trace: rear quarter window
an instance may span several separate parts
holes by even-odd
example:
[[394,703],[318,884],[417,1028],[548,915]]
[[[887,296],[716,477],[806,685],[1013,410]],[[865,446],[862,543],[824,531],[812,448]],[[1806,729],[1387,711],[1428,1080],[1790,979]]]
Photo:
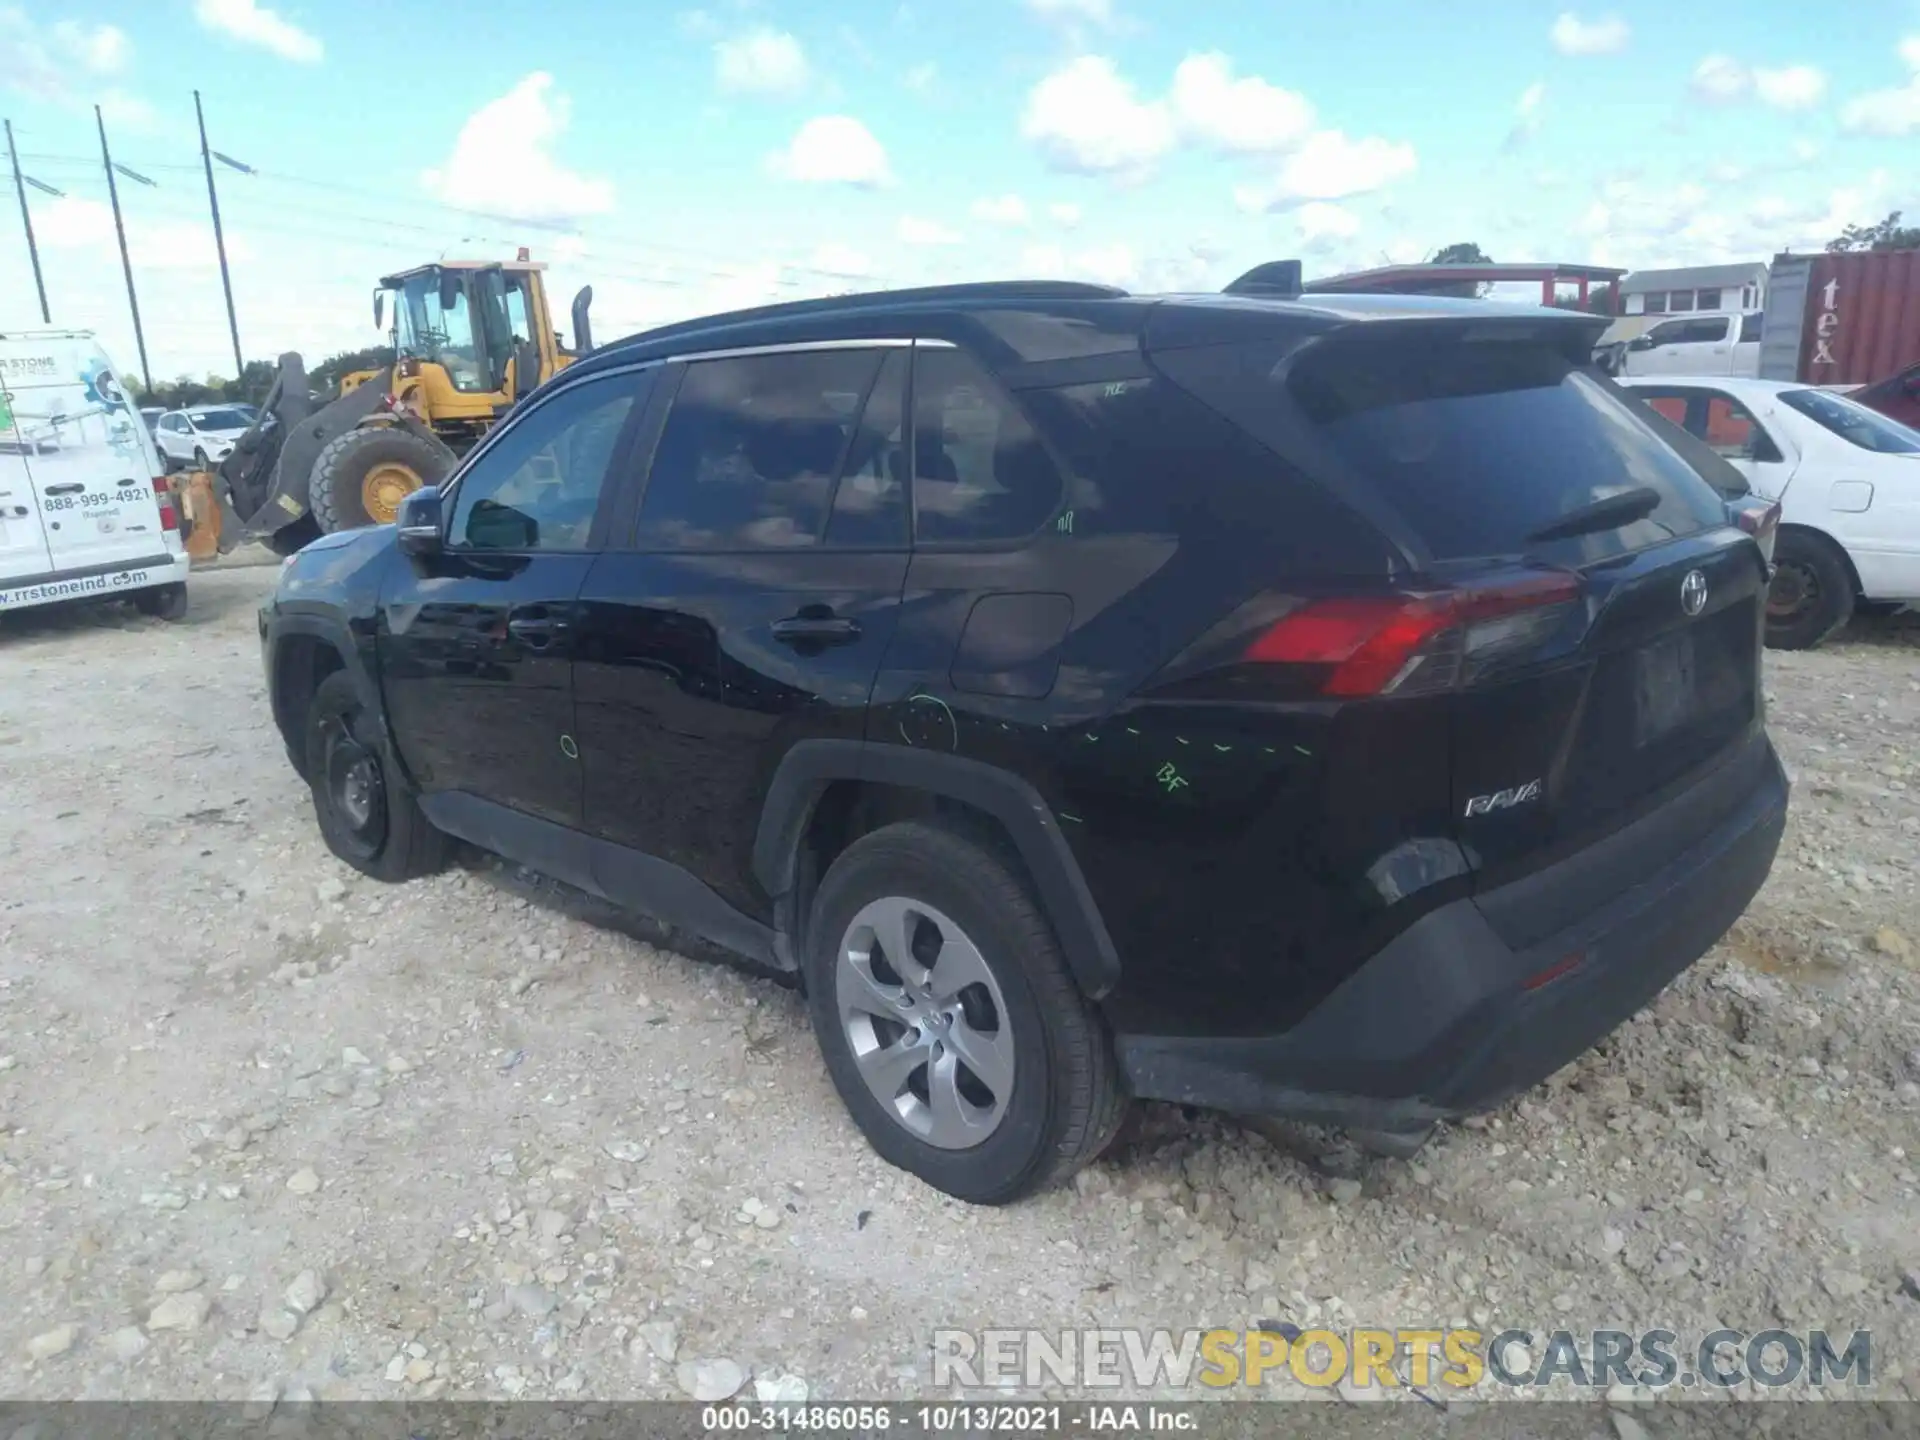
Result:
[[[1434,562],[1525,556],[1563,565],[1589,563],[1725,523],[1725,510],[1710,484],[1648,423],[1645,410],[1625,403],[1610,386],[1546,343],[1532,338],[1468,338],[1453,330],[1420,336],[1382,325],[1377,332],[1336,334],[1293,362],[1279,350],[1266,368],[1242,365],[1223,370],[1219,404],[1239,423],[1299,448],[1305,463],[1336,492],[1365,490],[1385,503]],[[1550,524],[1615,493],[1638,487],[1652,488],[1661,498],[1649,517],[1629,524],[1542,543],[1530,537]]]

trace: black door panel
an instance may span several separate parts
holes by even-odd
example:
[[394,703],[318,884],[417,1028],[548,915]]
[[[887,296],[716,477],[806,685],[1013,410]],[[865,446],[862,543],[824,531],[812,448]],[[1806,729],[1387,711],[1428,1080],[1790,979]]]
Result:
[[428,573],[400,568],[394,595],[382,606],[380,644],[389,718],[403,759],[423,790],[467,792],[560,824],[580,823],[580,773],[561,747],[572,726],[572,644],[564,627],[593,559],[586,554],[448,559]]

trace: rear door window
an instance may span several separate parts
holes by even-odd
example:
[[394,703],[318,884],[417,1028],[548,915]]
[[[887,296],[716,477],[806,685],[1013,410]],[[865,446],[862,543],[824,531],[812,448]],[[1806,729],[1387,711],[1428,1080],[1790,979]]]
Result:
[[[1457,332],[1417,337],[1384,325],[1381,334],[1329,340],[1295,363],[1275,344],[1264,374],[1252,354],[1207,365],[1205,398],[1257,435],[1273,435],[1278,449],[1292,449],[1337,492],[1360,489],[1385,502],[1436,562],[1526,556],[1565,564],[1597,560],[1724,524],[1724,511],[1712,487],[1618,393],[1554,348],[1530,337],[1465,339]],[[1636,487],[1651,488],[1660,499],[1646,519],[1544,543],[1529,537],[1594,502]],[[1296,417],[1305,428],[1292,436]]]
[[917,346],[915,351],[913,484],[916,544],[1003,542],[1025,538],[1054,516],[1062,498],[1063,476],[1024,414],[974,359],[958,349]]
[[882,350],[830,349],[706,360],[688,364],[656,450],[639,515],[635,544],[642,549],[782,549],[819,545],[830,515],[835,481],[882,361]]

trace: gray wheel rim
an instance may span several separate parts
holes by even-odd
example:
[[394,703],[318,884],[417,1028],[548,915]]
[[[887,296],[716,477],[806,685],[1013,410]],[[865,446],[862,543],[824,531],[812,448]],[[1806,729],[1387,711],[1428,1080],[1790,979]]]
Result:
[[1003,1122],[1015,1081],[1014,1041],[1002,990],[975,943],[947,916],[922,902],[888,896],[868,904],[854,918],[841,939],[835,968],[836,1002],[844,1033],[861,1078],[889,1116],[920,1140],[941,1149],[960,1150],[983,1144]]

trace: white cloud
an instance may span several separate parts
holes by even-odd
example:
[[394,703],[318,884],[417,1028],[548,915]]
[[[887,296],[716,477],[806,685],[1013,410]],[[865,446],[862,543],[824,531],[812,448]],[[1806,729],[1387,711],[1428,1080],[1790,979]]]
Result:
[[1516,103],[1514,120],[1503,145],[1510,150],[1518,147],[1538,131],[1541,117],[1540,113],[1547,91],[1544,81],[1535,81],[1524,90]]
[[281,17],[277,11],[261,7],[255,0],[195,0],[195,16],[203,27],[225,34],[242,43],[264,49],[287,60],[300,63],[318,63],[324,56],[324,46],[317,37]]
[[955,231],[934,221],[909,215],[902,215],[899,220],[896,229],[897,239],[906,244],[920,246],[940,246],[958,244],[962,237]]
[[1813,108],[1824,97],[1827,83],[1824,73],[1813,66],[1796,65],[1777,69],[1757,68],[1754,72],[1755,89],[1763,103],[1776,108],[1792,110]]
[[1352,212],[1338,205],[1325,202],[1314,202],[1302,205],[1295,216],[1303,238],[1310,242],[1326,238],[1349,239],[1356,235],[1360,228],[1360,221]]
[[1039,18],[1052,23],[1110,25],[1114,18],[1111,0],[1026,0],[1027,8]]
[[1038,277],[1089,281],[1125,287],[1134,285],[1140,276],[1140,262],[1134,250],[1122,241],[1068,253],[1059,245],[1046,244],[1029,246],[1022,252],[1021,268],[1024,273]]
[[715,45],[717,83],[722,91],[739,94],[792,95],[804,89],[810,78],[810,67],[798,40],[793,35],[763,26],[737,37],[724,40]]
[[1550,31],[1551,43],[1560,53],[1572,56],[1586,56],[1617,53],[1627,46],[1630,36],[1629,24],[1616,15],[1607,15],[1591,22],[1583,20],[1578,14],[1569,11],[1559,14]]
[[1168,151],[1176,140],[1173,122],[1164,103],[1142,101],[1108,58],[1082,55],[1041,80],[1030,94],[1022,122],[1022,133],[1055,168],[1077,173],[1118,174],[1141,171]]
[[[129,242],[140,270],[210,269],[218,265],[218,253],[209,223],[166,219],[154,220],[143,217],[137,204],[128,204],[126,220]],[[68,195],[35,205],[35,230],[37,242],[50,250],[93,249],[117,254],[117,243],[111,207],[103,201]],[[226,236],[229,259],[239,262],[251,258],[251,249],[243,234],[230,233]]]
[[142,130],[153,129],[159,122],[159,115],[153,106],[141,97],[117,88],[104,92],[98,100],[104,120],[111,124]]
[[1066,228],[1070,229],[1078,226],[1083,217],[1082,206],[1070,203],[1055,203],[1048,206],[1048,213],[1055,222]]
[[1731,104],[1753,95],[1772,108],[1801,111],[1816,106],[1826,94],[1827,76],[1814,66],[1794,65],[1773,69],[1747,66],[1725,53],[1714,53],[1702,58],[1691,76],[1690,89],[1695,98],[1707,104]]
[[1283,164],[1276,179],[1269,183],[1238,186],[1234,197],[1242,209],[1253,212],[1283,210],[1304,202],[1337,200],[1377,190],[1411,173],[1418,164],[1413,145],[1371,137],[1353,140],[1336,130],[1316,132]]
[[1029,220],[1029,211],[1024,201],[1018,195],[1006,194],[1001,196],[984,198],[975,201],[970,211],[974,218],[993,224],[1011,226],[1024,225]]
[[1185,137],[1232,152],[1259,153],[1285,150],[1300,141],[1313,128],[1314,108],[1304,96],[1271,84],[1258,76],[1234,77],[1230,58],[1217,52],[1188,55],[1175,70],[1170,100],[1176,123]]
[[769,165],[774,173],[792,181],[807,183],[841,183],[863,188],[878,188],[894,182],[883,146],[861,122],[847,115],[815,117],[801,126],[785,149],[770,157]]
[[110,24],[90,25],[70,20],[61,20],[52,27],[53,38],[62,49],[87,71],[99,75],[117,74],[125,68],[131,55],[131,45],[124,31]]
[[1882,137],[1901,137],[1920,129],[1920,34],[1905,37],[1899,42],[1898,53],[1913,74],[1906,85],[1862,94],[1847,103],[1842,109],[1840,118],[1843,128],[1856,133]]
[[916,94],[925,95],[930,94],[934,89],[938,79],[938,68],[934,62],[923,62],[909,68],[902,76],[902,82],[905,87]]
[[1694,69],[1689,87],[1696,97],[1709,103],[1728,103],[1745,97],[1752,85],[1752,76],[1745,66],[1730,56],[1718,53],[1705,56]]
[[864,278],[872,273],[872,261],[866,254],[843,243],[831,242],[816,247],[808,263],[811,269],[839,278],[854,279]]
[[567,169],[555,158],[550,149],[568,127],[571,107],[566,96],[556,91],[551,74],[534,71],[504,95],[479,108],[465,122],[443,167],[423,173],[424,188],[446,203],[532,220],[572,219],[612,210],[615,194],[609,181]]

